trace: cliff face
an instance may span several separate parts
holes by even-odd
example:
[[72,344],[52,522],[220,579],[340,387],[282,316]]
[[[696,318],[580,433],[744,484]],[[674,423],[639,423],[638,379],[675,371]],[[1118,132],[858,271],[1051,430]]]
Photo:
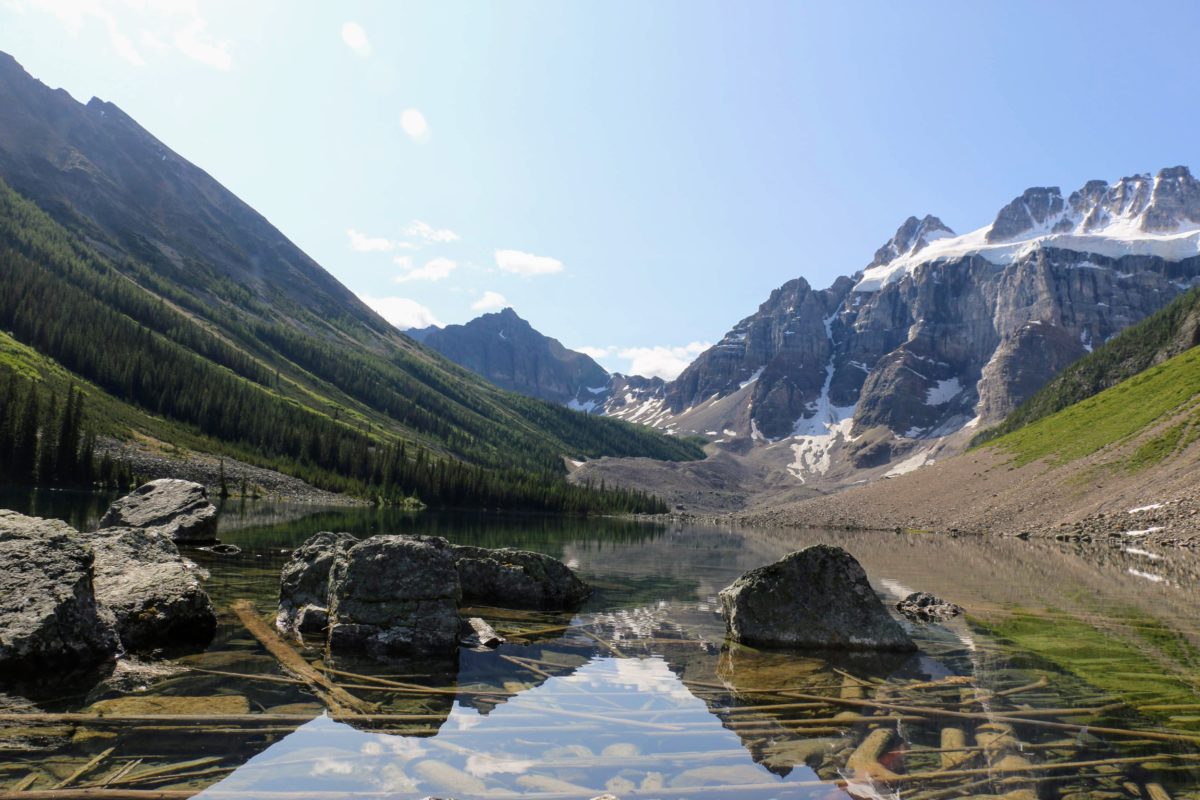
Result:
[[800,278],[779,287],[756,313],[742,320],[654,398],[607,411],[627,419],[645,418],[650,403],[662,406],[652,424],[679,433],[718,433],[726,445],[741,437],[776,451],[789,448],[787,469],[804,483],[838,470],[877,466],[963,430],[999,421],[1067,365],[1129,325],[1145,317],[1200,280],[1200,185],[1183,166],[1109,183],[1093,180],[1066,198],[1054,187],[1031,188],[1003,208],[987,227],[958,237],[935,217],[908,218],[862,272],[816,291]]

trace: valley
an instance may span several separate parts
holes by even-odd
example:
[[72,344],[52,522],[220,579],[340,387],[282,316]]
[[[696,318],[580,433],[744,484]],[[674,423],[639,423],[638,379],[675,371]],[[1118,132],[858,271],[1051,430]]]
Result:
[[16,0],[0,4],[0,800],[693,800],[1200,800],[1200,203],[1190,97],[1197,9],[968,5],[931,9],[883,4],[550,4],[358,3],[299,6]]

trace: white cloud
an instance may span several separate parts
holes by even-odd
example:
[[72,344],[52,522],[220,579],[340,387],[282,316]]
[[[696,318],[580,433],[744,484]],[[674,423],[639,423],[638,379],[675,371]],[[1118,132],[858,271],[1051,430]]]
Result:
[[504,295],[494,291],[488,290],[483,293],[478,300],[471,305],[471,309],[475,311],[485,312],[496,311],[500,310],[507,306],[508,302]]
[[407,108],[401,114],[400,122],[403,130],[414,142],[422,145],[430,140],[430,130],[424,114],[416,108]]
[[19,11],[28,8],[53,15],[64,27],[70,36],[78,36],[89,20],[95,20],[104,27],[111,45],[119,57],[136,66],[146,65],[146,60],[125,31],[126,27],[139,27],[139,40],[145,51],[162,54],[173,48],[185,56],[215,69],[228,70],[234,66],[230,43],[216,39],[207,30],[207,22],[201,14],[196,0],[128,0],[124,3],[105,2],[101,0],[14,0]]
[[341,37],[343,41],[354,53],[363,58],[369,57],[372,53],[372,48],[364,28],[356,22],[348,21],[343,24],[341,31]]
[[461,237],[451,229],[437,229],[422,220],[414,220],[402,231],[405,236],[421,239],[428,242],[445,243],[458,241]]
[[494,255],[497,266],[504,271],[527,277],[532,276],[557,273],[563,271],[563,265],[561,261],[547,256],[540,256],[516,250],[496,250]]
[[233,59],[228,42],[218,41],[206,32],[207,24],[200,16],[196,16],[174,33],[174,46],[182,53],[196,61],[216,69],[226,71],[233,67]]
[[422,266],[416,268],[410,256],[399,256],[392,260],[405,271],[393,279],[397,284],[415,280],[439,281],[449,276],[458,266],[456,261],[443,257],[437,257],[429,260]]
[[650,377],[659,377],[665,380],[671,380],[678,376],[699,354],[710,347],[710,343],[693,342],[683,346],[660,346],[623,348],[618,351],[617,356],[630,361],[628,373]]
[[398,243],[383,237],[373,237],[353,229],[348,229],[347,234],[350,240],[350,248],[357,252],[387,252],[397,248]]
[[360,295],[360,299],[389,322],[401,330],[426,327],[433,325],[440,327],[444,324],[439,321],[431,310],[412,299],[398,296],[377,297],[365,295]]
[[590,357],[597,360],[605,358],[612,355],[616,352],[616,348],[612,347],[604,347],[582,346],[573,349]]

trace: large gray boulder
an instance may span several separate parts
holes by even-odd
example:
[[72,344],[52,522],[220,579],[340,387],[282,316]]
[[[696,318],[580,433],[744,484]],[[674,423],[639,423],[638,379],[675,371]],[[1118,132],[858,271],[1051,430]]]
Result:
[[358,542],[357,538],[347,533],[320,532],[309,539],[293,552],[281,575],[280,596],[276,624],[281,631],[292,633],[319,633],[328,626],[328,610],[330,603],[330,575],[337,563],[344,569],[346,552]]
[[461,590],[452,547],[439,537],[385,535],[372,537],[349,548],[342,561],[336,559],[330,575],[329,647],[364,649],[374,655],[455,653],[461,627],[457,611]]
[[120,647],[111,615],[96,603],[93,586],[93,552],[86,540],[66,523],[21,515],[11,511],[0,510],[0,674],[33,675],[46,670],[70,672],[85,669],[112,659]]
[[728,633],[735,641],[750,645],[815,649],[865,650],[914,650],[915,646],[910,637],[885,609],[858,562],[843,549],[828,545],[815,545],[788,555],[777,562],[745,573],[719,594]]
[[206,488],[202,484],[176,479],[158,479],[140,486],[132,493],[113,502],[100,522],[99,528],[134,528],[151,529],[167,536],[176,542],[199,543],[216,541],[217,509],[208,499]]
[[176,644],[207,642],[216,630],[216,615],[209,597],[202,587],[196,565],[184,559],[175,544],[164,535],[150,530],[126,528],[108,528],[87,536],[95,554],[95,594],[98,601],[114,613],[122,645],[129,651],[146,650]]
[[469,546],[454,546],[453,552],[465,603],[525,609],[560,610],[577,608],[589,595],[591,590],[569,567],[552,557],[537,553],[509,548],[491,549]]

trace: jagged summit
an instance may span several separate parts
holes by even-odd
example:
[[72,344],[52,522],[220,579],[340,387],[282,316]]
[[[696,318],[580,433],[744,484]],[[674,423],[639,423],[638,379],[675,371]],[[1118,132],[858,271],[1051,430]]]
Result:
[[937,217],[927,214],[922,220],[912,215],[899,227],[895,235],[876,252],[874,258],[867,269],[887,264],[899,257],[915,255],[927,246],[930,242],[953,236],[954,232]]
[[918,240],[906,252],[901,245],[908,241],[903,235],[916,219],[910,218],[892,241],[879,250],[855,287],[855,292],[873,292],[912,273],[919,265],[935,260],[980,256],[995,264],[1010,263],[1032,248],[1054,248],[1115,258],[1129,255],[1156,256],[1175,261],[1200,254],[1200,184],[1186,166],[1162,168],[1155,176],[1148,173],[1126,177],[1110,184],[1102,180],[1091,180],[1065,198],[1059,187],[1031,187],[1002,208],[991,224],[963,235],[924,236],[925,245]]
[[1099,180],[1090,181],[1064,200],[1058,187],[1039,187],[1029,189],[1001,210],[985,237],[989,243],[1004,242],[1038,232],[1085,234],[1101,233],[1116,226],[1146,233],[1177,233],[1200,225],[1200,184],[1184,165],[1160,170],[1157,175],[1144,174],[1123,178],[1111,185]]

